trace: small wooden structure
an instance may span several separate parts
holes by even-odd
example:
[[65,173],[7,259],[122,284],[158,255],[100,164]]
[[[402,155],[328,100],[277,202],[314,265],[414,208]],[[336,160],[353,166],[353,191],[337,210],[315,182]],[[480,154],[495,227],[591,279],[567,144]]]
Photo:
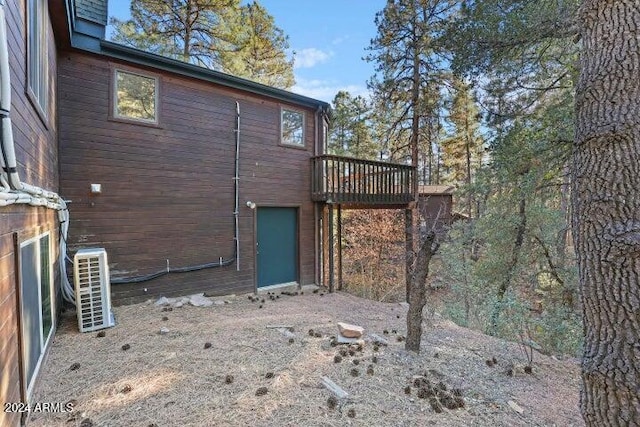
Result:
[[438,234],[443,235],[451,224],[453,219],[452,207],[453,205],[453,193],[456,187],[444,185],[420,185],[418,189],[419,193],[419,206],[421,217],[421,227],[424,229],[432,229]]

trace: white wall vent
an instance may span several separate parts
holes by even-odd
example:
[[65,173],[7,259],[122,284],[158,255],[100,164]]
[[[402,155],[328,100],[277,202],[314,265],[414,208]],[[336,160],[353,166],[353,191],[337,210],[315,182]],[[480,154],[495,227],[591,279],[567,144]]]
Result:
[[114,326],[114,318],[111,310],[110,287],[109,270],[106,251],[102,248],[79,249],[74,257],[74,279],[78,325],[80,332],[88,332]]

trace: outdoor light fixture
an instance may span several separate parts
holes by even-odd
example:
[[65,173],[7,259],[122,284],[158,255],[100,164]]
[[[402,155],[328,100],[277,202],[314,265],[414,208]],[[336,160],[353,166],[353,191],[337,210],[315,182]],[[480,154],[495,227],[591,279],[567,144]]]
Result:
[[256,204],[255,203],[251,201],[247,201],[246,203],[247,207],[251,208],[249,209],[254,209],[256,208]]

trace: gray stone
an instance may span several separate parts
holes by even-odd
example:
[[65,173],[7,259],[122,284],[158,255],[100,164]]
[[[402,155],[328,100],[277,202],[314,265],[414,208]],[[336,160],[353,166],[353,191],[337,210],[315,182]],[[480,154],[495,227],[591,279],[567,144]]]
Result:
[[165,327],[162,327],[159,332],[160,335],[165,335],[169,333],[169,329]]
[[162,306],[170,304],[169,299],[165,297],[160,297],[155,303],[155,305],[160,306]]
[[213,305],[213,301],[212,301],[203,295],[205,294],[194,294],[196,295],[191,295],[189,298],[189,303],[194,306],[199,307],[207,307]]
[[288,338],[295,338],[295,334],[291,332],[288,328],[277,328],[278,331],[283,335]]

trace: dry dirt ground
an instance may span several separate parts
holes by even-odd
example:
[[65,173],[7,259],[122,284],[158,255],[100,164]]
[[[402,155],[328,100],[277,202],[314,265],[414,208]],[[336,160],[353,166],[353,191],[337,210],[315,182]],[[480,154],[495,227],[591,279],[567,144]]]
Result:
[[[397,337],[406,334],[405,307],[398,304],[380,303],[340,293],[323,295],[307,292],[300,296],[280,296],[276,301],[250,302],[246,295],[228,298],[229,304],[207,307],[186,306],[166,312],[151,302],[115,308],[117,325],[98,338],[96,332],[79,334],[72,312],[68,314],[57,334],[34,396],[33,402],[73,402],[76,408],[68,413],[32,413],[29,425],[36,426],[341,426],[584,426],[578,411],[579,367],[576,360],[558,360],[535,353],[532,375],[521,371],[527,361],[518,345],[480,334],[437,318],[424,328],[421,355],[406,352]],[[334,357],[344,346],[331,347],[330,342],[340,320],[364,326],[366,333],[376,333],[390,341],[388,347],[366,343],[362,351],[335,364]],[[460,389],[464,399],[465,408],[435,412],[428,399],[419,398],[413,376],[424,375],[432,384],[442,382],[449,390]],[[321,377],[326,375],[350,394],[332,410],[327,403],[331,394],[321,383]],[[268,329],[268,324],[293,326],[295,337],[293,341],[276,329]],[[322,334],[321,338],[309,336],[309,328]],[[498,364],[490,368],[485,361],[495,358]],[[264,395],[255,394],[260,387],[267,387]],[[165,335],[158,334],[161,327],[170,329]],[[373,375],[367,373],[368,365],[373,365]],[[233,382],[226,383],[227,375],[233,375]],[[514,376],[506,375],[512,365]]]

